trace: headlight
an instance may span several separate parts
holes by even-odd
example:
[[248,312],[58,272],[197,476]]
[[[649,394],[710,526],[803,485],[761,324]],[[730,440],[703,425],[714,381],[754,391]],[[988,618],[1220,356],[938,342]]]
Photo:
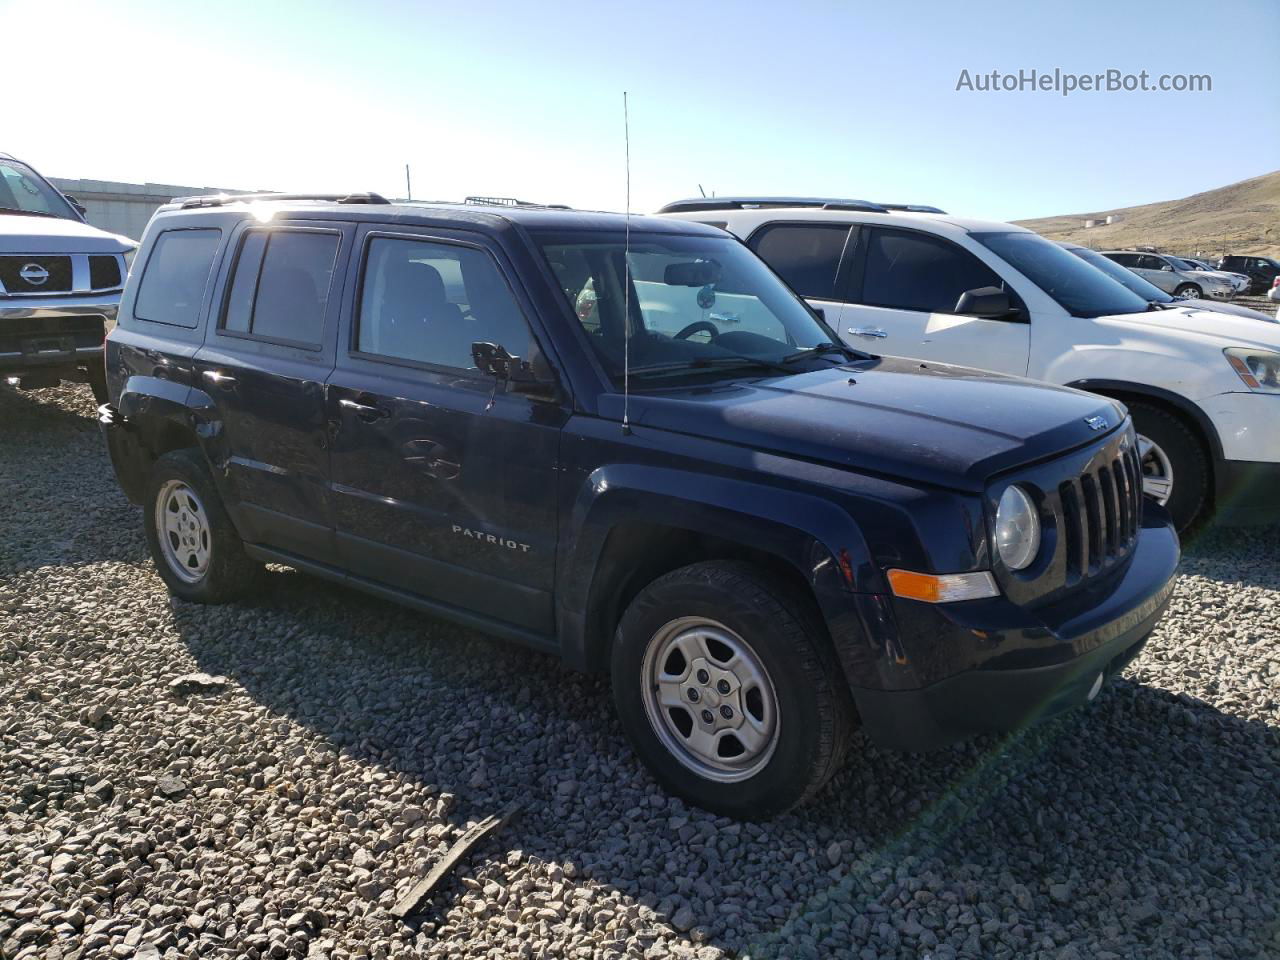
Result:
[[1040,543],[1040,523],[1037,511],[1029,495],[1019,486],[1011,485],[1002,494],[996,514],[995,531],[996,550],[1005,566],[1015,571],[1024,569],[1034,561],[1039,551]]
[[1227,348],[1224,353],[1228,361],[1239,377],[1251,391],[1267,393],[1280,393],[1280,353],[1269,351],[1244,348]]

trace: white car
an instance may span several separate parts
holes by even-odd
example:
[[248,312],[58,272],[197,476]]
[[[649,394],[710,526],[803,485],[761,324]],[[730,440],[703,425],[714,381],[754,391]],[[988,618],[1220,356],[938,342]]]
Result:
[[1215,271],[1207,272],[1179,258],[1166,254],[1137,251],[1101,251],[1102,255],[1118,263],[1174,296],[1182,298],[1194,298],[1229,299],[1237,293],[1237,282],[1228,274]]
[[1093,266],[1033,232],[1010,224],[903,210],[857,201],[738,197],[680,201],[663,208],[662,214],[716,225],[740,237],[815,307],[848,345],[875,352],[997,371],[1082,388],[1126,403],[1139,433],[1146,493],[1166,506],[1185,531],[1213,512],[1225,523],[1257,523],[1279,521],[1280,517],[1280,331],[1271,323],[1172,304],[1151,304]]
[[1235,285],[1235,295],[1241,295],[1246,293],[1251,283],[1249,275],[1228,271],[1220,270],[1206,262],[1195,258],[1178,258],[1184,263],[1189,265],[1194,272],[1203,272],[1228,277]]

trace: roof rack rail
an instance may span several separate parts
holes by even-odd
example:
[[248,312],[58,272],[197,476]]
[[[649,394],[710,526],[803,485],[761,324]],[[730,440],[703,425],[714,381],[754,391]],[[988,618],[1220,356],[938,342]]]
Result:
[[330,201],[343,204],[390,204],[389,200],[379,194],[372,192],[348,193],[291,193],[261,192],[240,194],[218,194],[176,198],[172,202],[181,204],[182,209],[220,206],[239,202],[269,200],[278,201],[319,200]]
[[904,204],[896,203],[878,202],[878,204],[888,210],[893,211],[927,213],[944,214],[947,212],[933,205],[915,204]]
[[661,208],[658,213],[707,211],[741,209],[797,208],[814,208],[834,210],[854,210],[868,212],[888,212],[886,207],[869,201],[853,199],[802,197],[753,196],[694,198],[675,201]]
[[511,207],[536,207],[548,209],[566,210],[573,209],[565,204],[547,204],[504,197],[466,196],[463,204],[470,205],[502,206]]

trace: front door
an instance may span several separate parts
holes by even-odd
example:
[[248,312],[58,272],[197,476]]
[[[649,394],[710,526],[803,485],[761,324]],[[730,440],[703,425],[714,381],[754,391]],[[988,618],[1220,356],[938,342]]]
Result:
[[476,369],[470,347],[475,342],[496,343],[539,368],[537,347],[516,292],[493,250],[478,238],[455,232],[429,234],[367,226],[359,235],[360,277],[327,393],[331,437],[332,488],[338,545],[343,564],[353,573],[444,604],[546,635],[555,632],[552,600],[557,524],[556,484],[560,431],[568,409],[547,385],[519,393]]
[[856,253],[850,288],[850,298],[840,315],[840,334],[846,344],[866,352],[924,359],[1023,376],[1027,373],[1030,349],[1030,322],[1025,310],[1007,319],[989,319],[954,313],[963,292],[986,287],[1004,288],[1016,304],[1017,296],[982,260],[947,239],[920,232],[876,227],[863,232],[868,235]]
[[328,463],[324,385],[334,364],[334,346],[344,261],[355,229],[347,223],[297,223],[252,224],[232,240],[233,255],[224,295],[217,299],[206,343],[194,357],[200,389],[211,398],[221,430],[210,441],[225,457],[225,477],[232,490],[229,504],[243,538],[325,563],[333,560],[333,524],[328,495]]

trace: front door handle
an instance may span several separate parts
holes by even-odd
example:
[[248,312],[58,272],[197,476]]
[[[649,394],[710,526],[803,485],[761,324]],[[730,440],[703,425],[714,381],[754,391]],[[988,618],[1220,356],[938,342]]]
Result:
[[215,385],[220,387],[227,388],[235,385],[237,381],[234,376],[214,370],[205,370],[202,374],[203,378]]
[[862,337],[873,338],[885,338],[889,335],[883,329],[870,327],[859,327],[861,328],[848,327],[847,333]]
[[357,401],[344,398],[339,400],[339,405],[342,409],[350,411],[363,421],[370,422],[390,416],[387,411],[377,406],[361,403]]

